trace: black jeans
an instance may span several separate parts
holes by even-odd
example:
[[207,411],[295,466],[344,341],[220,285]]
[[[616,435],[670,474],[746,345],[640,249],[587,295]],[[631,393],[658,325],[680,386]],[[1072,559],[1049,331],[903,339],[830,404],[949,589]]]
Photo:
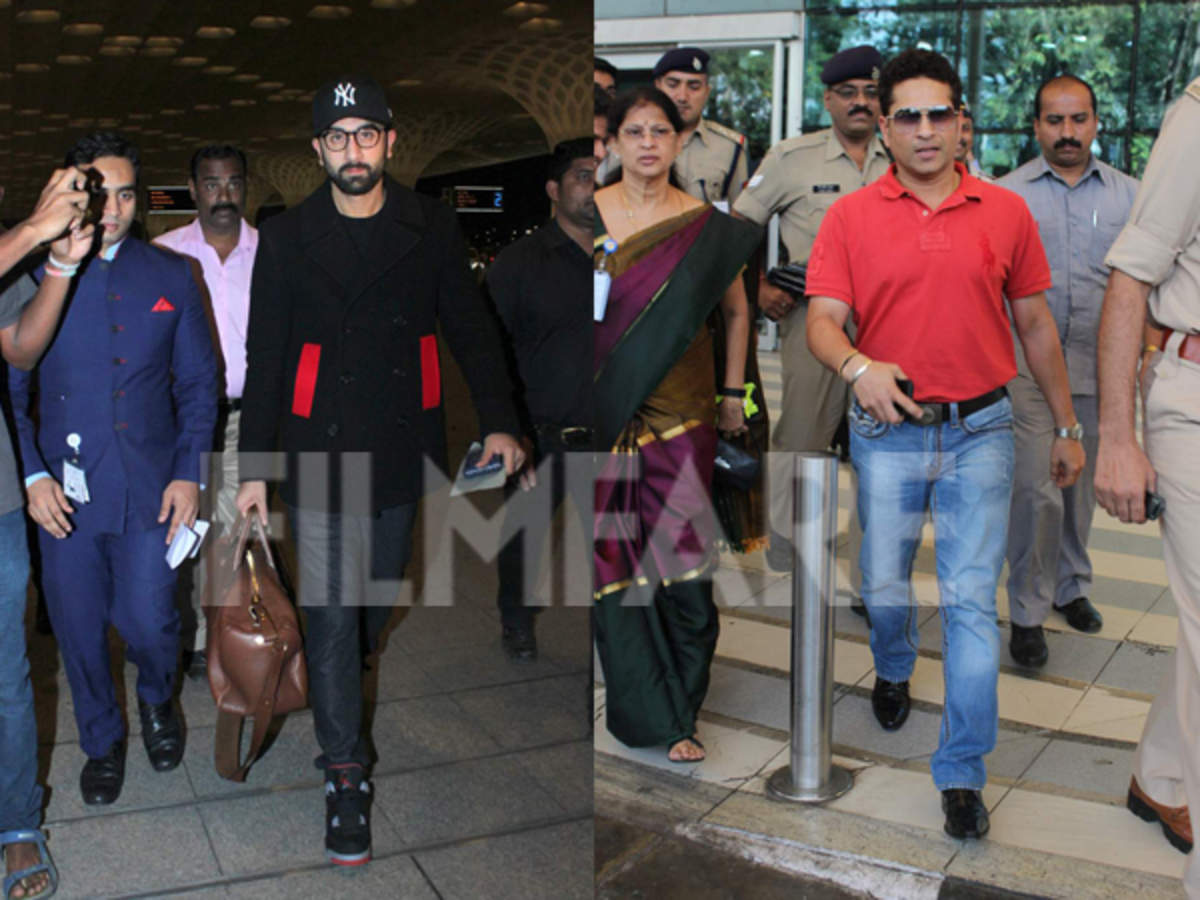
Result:
[[[531,492],[524,492],[511,480],[506,488],[506,508],[498,562],[499,589],[497,600],[503,625],[507,627],[530,627],[538,608],[529,604],[544,544],[549,534],[551,524],[567,493],[571,494],[582,520],[585,535],[592,535],[591,515],[594,501],[591,474],[591,452],[588,446],[566,446],[554,429],[540,427],[538,433],[539,483]],[[587,464],[572,466],[571,484],[567,483],[567,454],[586,454]],[[552,575],[553,594],[563,584],[562,560],[556,560]],[[542,463],[548,460],[550,479],[546,484],[546,467]],[[583,571],[591,572],[590,553]],[[545,495],[549,491],[549,511],[547,515]],[[526,547],[534,548],[527,554]]]
[[411,554],[412,531],[417,508],[415,503],[388,508],[375,516],[335,514],[287,508],[297,547],[300,604],[307,616],[305,648],[316,737],[323,754],[317,760],[318,767],[348,763],[369,764],[369,742],[363,731],[363,658],[374,650],[396,604],[398,585]]

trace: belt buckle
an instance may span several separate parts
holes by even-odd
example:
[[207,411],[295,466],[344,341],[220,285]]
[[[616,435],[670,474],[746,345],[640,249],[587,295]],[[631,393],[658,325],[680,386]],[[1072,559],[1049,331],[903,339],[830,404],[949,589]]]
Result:
[[941,423],[943,408],[941,404],[926,405],[920,403],[921,415],[915,419],[916,423],[923,426],[931,426]]

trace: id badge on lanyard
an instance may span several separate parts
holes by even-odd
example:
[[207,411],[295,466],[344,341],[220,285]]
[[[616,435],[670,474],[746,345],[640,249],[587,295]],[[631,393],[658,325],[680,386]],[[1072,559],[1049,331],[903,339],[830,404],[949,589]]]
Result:
[[66,441],[73,454],[63,461],[63,474],[62,483],[64,494],[70,499],[80,503],[90,503],[90,496],[80,454],[81,436],[77,433],[72,433],[67,436]]
[[611,238],[607,238],[603,244],[604,256],[600,259],[594,272],[594,321],[603,322],[612,281],[611,275],[607,270],[607,259],[617,250],[617,243]]

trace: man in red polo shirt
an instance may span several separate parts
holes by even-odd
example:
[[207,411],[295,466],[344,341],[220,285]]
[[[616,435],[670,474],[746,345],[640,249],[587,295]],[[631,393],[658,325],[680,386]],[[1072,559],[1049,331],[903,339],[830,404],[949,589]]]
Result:
[[[990,823],[980,795],[986,780],[983,758],[996,744],[999,637],[994,596],[1004,557],[1013,471],[1012,407],[1003,386],[1017,374],[1006,301],[1033,374],[1050,406],[1058,431],[1049,463],[1057,485],[1069,486],[1085,462],[1057,332],[1043,293],[1052,283],[1036,225],[1022,198],[970,176],[954,158],[960,130],[961,84],[949,61],[936,53],[911,49],[890,60],[880,76],[881,133],[896,162],[882,178],[837,202],[826,215],[808,262],[808,344],[814,355],[852,385],[851,456],[858,478],[858,512],[864,535],[860,559],[863,599],[871,617],[871,643],[877,674],[872,700],[875,717],[887,731],[901,727],[909,712],[908,680],[918,655],[911,576],[926,511],[932,509],[944,640],[945,703],[939,745],[930,762],[934,782],[942,794],[946,833],[956,838],[984,836]],[[857,346],[851,344],[842,328],[851,313],[857,326]]]

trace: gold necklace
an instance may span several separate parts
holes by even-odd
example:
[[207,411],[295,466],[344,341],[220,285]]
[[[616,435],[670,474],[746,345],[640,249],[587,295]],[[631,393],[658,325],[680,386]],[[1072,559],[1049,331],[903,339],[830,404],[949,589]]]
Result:
[[[639,213],[632,208],[629,202],[627,193],[623,185],[620,187],[620,193],[625,210],[626,219],[634,219]],[[671,206],[676,206],[679,202],[677,197],[672,194],[670,200],[668,201]]]

